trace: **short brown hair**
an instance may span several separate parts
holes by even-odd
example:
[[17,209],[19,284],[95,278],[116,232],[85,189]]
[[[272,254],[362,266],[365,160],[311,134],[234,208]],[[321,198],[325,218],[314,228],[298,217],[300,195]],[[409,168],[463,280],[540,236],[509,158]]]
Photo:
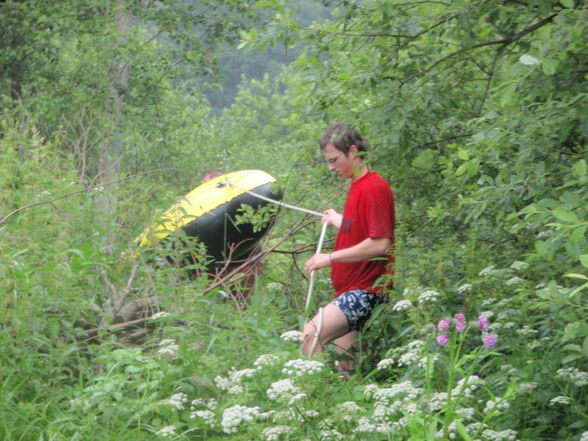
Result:
[[320,147],[323,151],[327,145],[333,145],[338,150],[342,152],[347,156],[352,145],[356,146],[359,152],[364,152],[364,156],[366,154],[368,149],[367,142],[363,139],[358,130],[349,127],[343,123],[335,123],[325,130],[320,140]]
[[225,173],[221,169],[215,168],[208,170],[204,172],[201,178],[202,183],[222,175]]

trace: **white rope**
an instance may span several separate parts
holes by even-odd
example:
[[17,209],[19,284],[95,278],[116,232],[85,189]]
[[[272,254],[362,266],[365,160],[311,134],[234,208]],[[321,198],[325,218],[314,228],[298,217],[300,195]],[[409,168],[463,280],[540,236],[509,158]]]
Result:
[[[306,300],[305,307],[305,313],[308,314],[308,309],[311,299],[314,286],[314,275],[315,271],[313,270],[310,274],[310,278],[309,287]],[[320,253],[322,248],[326,232],[327,227],[327,223],[324,221],[322,228],[317,248],[315,255]]]
[[230,179],[226,179],[230,186],[263,200],[291,209],[321,217],[324,215],[321,213],[303,208],[284,203],[268,197],[254,193],[254,192],[241,188],[233,183]]
[[319,308],[319,321],[316,334],[314,335],[313,340],[313,341],[309,355],[310,356],[314,355],[315,350],[318,343],[320,339],[320,337],[322,330],[323,324],[324,310],[321,306],[321,308]]

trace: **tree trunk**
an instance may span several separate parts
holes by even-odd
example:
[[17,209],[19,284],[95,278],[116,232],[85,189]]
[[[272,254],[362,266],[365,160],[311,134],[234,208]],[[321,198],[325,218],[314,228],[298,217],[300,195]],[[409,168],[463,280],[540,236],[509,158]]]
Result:
[[[124,119],[123,113],[124,105],[124,93],[129,84],[129,67],[127,62],[118,58],[116,54],[118,51],[114,48],[114,58],[109,62],[109,69],[111,78],[109,86],[109,93],[105,108],[106,112],[106,127],[107,133],[104,139],[104,144],[98,155],[97,193],[96,204],[98,212],[102,214],[105,227],[104,252],[111,254],[115,231],[115,218],[118,184],[115,183],[120,179],[120,163],[122,150]],[[117,30],[123,38],[120,44],[125,44],[125,38],[129,33],[131,23],[130,14],[123,0],[115,0],[113,5],[114,9],[114,14]]]

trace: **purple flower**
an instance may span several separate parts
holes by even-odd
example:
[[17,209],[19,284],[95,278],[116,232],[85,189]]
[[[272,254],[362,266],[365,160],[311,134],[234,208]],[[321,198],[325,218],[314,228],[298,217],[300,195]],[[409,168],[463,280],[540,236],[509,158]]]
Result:
[[455,325],[456,330],[460,333],[464,331],[466,326],[465,322],[461,321],[457,321]]
[[443,331],[445,331],[449,329],[451,324],[451,319],[445,318],[441,318],[439,321],[437,326],[438,330]]
[[449,335],[444,333],[442,333],[438,335],[436,339],[437,343],[442,346],[447,346],[449,342]]
[[482,337],[482,341],[486,347],[490,348],[494,346],[496,344],[497,340],[497,339],[496,335],[492,334],[487,334]]
[[458,322],[465,322],[466,320],[465,315],[462,313],[458,313],[454,315],[455,320]]
[[489,324],[488,319],[484,316],[480,316],[479,319],[479,327],[482,332],[487,332],[489,329]]

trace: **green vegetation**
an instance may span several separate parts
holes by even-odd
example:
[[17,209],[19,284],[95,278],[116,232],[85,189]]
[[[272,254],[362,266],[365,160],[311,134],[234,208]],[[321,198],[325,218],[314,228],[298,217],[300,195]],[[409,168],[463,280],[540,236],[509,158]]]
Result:
[[[0,438],[7,441],[50,440],[349,440],[546,440],[588,441],[588,331],[586,297],[588,290],[588,99],[586,90],[588,6],[584,0],[341,1],[318,4],[312,21],[312,1],[69,1],[7,0],[0,3],[0,397]],[[392,183],[397,203],[396,288],[364,331],[356,370],[345,383],[333,372],[334,350],[323,359],[303,360],[294,341],[303,321],[307,282],[300,269],[316,243],[321,225],[297,212],[282,209],[263,246],[269,252],[246,311],[238,311],[229,294],[238,281],[230,279],[217,283],[166,263],[163,248],[149,261],[132,258],[132,240],[165,209],[198,184],[200,173],[209,168],[266,170],[278,179],[288,203],[319,211],[328,207],[341,208],[346,185],[328,174],[318,149],[317,136],[333,120],[356,125],[370,142],[369,162]],[[236,46],[248,52],[228,55],[232,60],[261,58],[272,74],[243,81],[232,104],[220,111],[205,98],[221,84],[219,59]],[[258,49],[287,50],[298,58],[280,71]],[[317,303],[331,297],[327,270],[316,279]],[[206,258],[196,245],[197,267]],[[259,222],[264,213],[243,213]],[[331,18],[319,19],[326,6]]]

